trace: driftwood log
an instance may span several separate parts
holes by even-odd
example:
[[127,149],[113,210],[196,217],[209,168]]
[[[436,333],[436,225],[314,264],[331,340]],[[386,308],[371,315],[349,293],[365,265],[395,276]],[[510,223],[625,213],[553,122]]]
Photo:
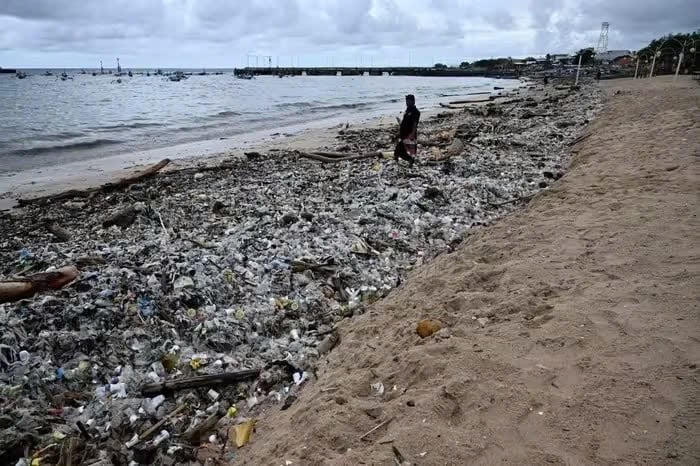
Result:
[[56,224],[51,222],[46,222],[45,226],[48,231],[54,235],[59,242],[66,242],[70,240],[71,234],[67,230]]
[[493,96],[490,96],[490,97],[486,99],[474,100],[464,100],[450,101],[449,104],[451,105],[455,105],[470,104],[475,103],[488,102],[493,100],[497,97]]
[[184,411],[189,407],[187,403],[179,406],[173,411],[164,417],[150,428],[143,432],[139,437],[139,442],[143,442],[146,441],[164,425],[169,421]]
[[467,108],[464,106],[458,106],[450,105],[443,103],[439,103],[440,107],[448,109],[456,110],[461,109]]
[[215,412],[203,421],[185,431],[182,438],[192,444],[199,445],[204,437],[208,435],[216,426],[223,416]]
[[123,188],[133,184],[137,183],[154,175],[170,163],[170,159],[164,159],[159,162],[151,166],[145,170],[133,176],[123,178],[115,182],[104,184],[98,187],[81,190],[70,190],[58,194],[28,199],[19,199],[17,200],[20,207],[33,204],[51,201],[69,199],[77,197],[86,197],[99,192],[108,192]]
[[144,385],[141,389],[142,396],[154,396],[163,392],[167,392],[202,387],[209,387],[213,386],[231,384],[256,378],[260,374],[260,369],[252,369],[226,373],[191,377],[163,382]]
[[307,158],[325,163],[336,163],[346,161],[358,160],[372,158],[378,158],[382,156],[381,152],[376,151],[363,154],[356,154],[352,155],[334,152],[313,152],[309,153],[303,152],[294,152],[301,157]]
[[73,266],[68,266],[57,269],[56,271],[39,273],[29,276],[6,281],[0,281],[0,303],[12,302],[30,297],[37,293],[50,289],[59,289],[75,280],[79,275],[79,270]]
[[133,206],[130,206],[116,212],[103,220],[102,224],[103,228],[108,228],[114,225],[116,225],[122,228],[126,228],[134,223],[138,214],[138,210]]

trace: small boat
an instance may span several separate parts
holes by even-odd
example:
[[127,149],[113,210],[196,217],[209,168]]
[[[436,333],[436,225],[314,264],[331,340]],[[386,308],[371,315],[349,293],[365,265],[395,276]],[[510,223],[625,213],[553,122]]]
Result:
[[184,74],[184,73],[180,71],[176,71],[171,75],[169,76],[169,80],[174,82],[178,82],[185,79],[188,79],[188,76]]
[[238,79],[245,79],[247,80],[254,79],[254,76],[251,74],[247,74],[237,74],[234,76]]
[[133,75],[132,71],[129,71],[128,74],[129,77],[133,77]]
[[18,71],[17,70],[13,69],[7,69],[0,67],[0,74],[14,74]]
[[19,79],[25,79],[27,76],[26,72],[18,71],[16,73],[16,77]]
[[86,70],[82,69],[80,73],[81,74],[87,74]]
[[43,75],[44,76],[53,76],[53,73],[50,71],[48,70],[47,69]]

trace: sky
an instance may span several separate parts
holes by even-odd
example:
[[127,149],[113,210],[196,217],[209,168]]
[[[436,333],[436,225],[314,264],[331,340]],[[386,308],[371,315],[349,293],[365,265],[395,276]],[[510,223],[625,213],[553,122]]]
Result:
[[195,68],[228,68],[248,65],[271,66],[429,66],[435,63],[455,64],[480,58],[542,56],[548,53],[571,53],[581,48],[596,46],[602,21],[610,22],[609,49],[639,49],[655,37],[672,32],[690,32],[700,28],[700,8],[698,0],[306,0],[0,0],[0,66],[22,68],[97,68],[101,59],[107,67],[114,67],[118,56],[124,68],[190,67]]

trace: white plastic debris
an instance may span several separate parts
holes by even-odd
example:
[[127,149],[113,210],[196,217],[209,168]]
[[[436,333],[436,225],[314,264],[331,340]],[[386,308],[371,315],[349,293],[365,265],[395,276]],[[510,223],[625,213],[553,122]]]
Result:
[[182,276],[177,278],[173,284],[174,291],[178,292],[188,288],[194,288],[194,282],[191,277],[186,276]]
[[380,381],[377,382],[370,385],[372,395],[375,396],[381,396],[385,393],[385,388],[382,382]]
[[254,406],[258,404],[258,400],[256,396],[253,396],[247,399],[247,405],[249,409],[253,408]]
[[220,395],[219,393],[212,389],[208,390],[207,394],[211,401],[217,401]]
[[169,438],[170,438],[170,433],[166,430],[162,430],[158,436],[153,439],[153,445],[157,446],[158,445]]
[[300,373],[296,372],[293,375],[293,379],[295,384],[298,385],[302,384],[307,378],[307,373],[305,372]]
[[165,400],[165,396],[163,395],[159,395],[150,399],[148,402],[146,409],[149,414],[153,415],[160,406]]
[[24,350],[23,350],[19,352],[19,358],[21,362],[25,364],[29,361],[30,357],[30,353],[28,351]]
[[125,398],[127,397],[126,388],[126,384],[121,382],[114,384],[110,384],[109,390],[111,394],[112,394],[117,398]]
[[129,441],[125,443],[125,446],[129,449],[131,448],[139,442],[139,436],[138,434],[134,434],[134,435]]

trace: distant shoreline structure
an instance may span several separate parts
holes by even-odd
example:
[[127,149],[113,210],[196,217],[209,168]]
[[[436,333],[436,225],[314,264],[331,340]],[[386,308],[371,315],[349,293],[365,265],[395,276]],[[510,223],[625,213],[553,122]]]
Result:
[[499,73],[482,70],[475,70],[456,68],[414,67],[246,67],[234,69],[234,74],[238,75],[255,76],[261,75],[284,76],[361,76],[365,75],[376,76],[388,75],[393,76],[452,77],[477,77],[518,79],[518,75],[511,73]]

